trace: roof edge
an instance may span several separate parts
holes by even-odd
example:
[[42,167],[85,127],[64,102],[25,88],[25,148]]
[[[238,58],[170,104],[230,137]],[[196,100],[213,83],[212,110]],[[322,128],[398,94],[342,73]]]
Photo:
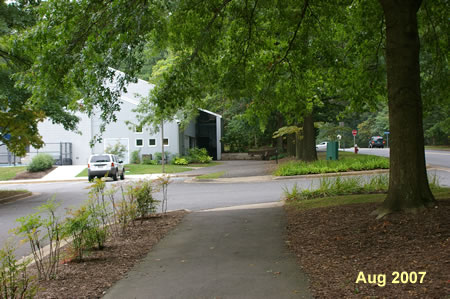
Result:
[[202,111],[209,114],[214,115],[214,116],[222,118],[222,116],[218,114],[205,109],[198,108],[198,110]]

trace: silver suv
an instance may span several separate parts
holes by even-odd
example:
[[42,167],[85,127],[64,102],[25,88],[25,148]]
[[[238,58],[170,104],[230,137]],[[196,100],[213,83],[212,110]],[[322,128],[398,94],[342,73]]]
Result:
[[119,176],[121,180],[125,180],[125,174],[124,176],[125,169],[123,165],[123,161],[119,160],[119,158],[112,154],[98,154],[96,155],[91,155],[88,161],[88,177],[89,181],[93,180],[95,176],[99,178],[107,176],[113,178],[114,181],[117,181]]

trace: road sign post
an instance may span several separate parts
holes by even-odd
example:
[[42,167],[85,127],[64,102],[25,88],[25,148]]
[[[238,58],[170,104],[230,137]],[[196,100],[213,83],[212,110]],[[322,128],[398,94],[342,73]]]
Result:
[[387,142],[387,148],[389,148],[389,136],[390,132],[388,131],[384,132],[385,136],[386,134]]
[[354,138],[354,142],[353,145],[354,143],[354,147],[356,143],[355,138],[357,134],[357,130],[352,130],[352,134]]

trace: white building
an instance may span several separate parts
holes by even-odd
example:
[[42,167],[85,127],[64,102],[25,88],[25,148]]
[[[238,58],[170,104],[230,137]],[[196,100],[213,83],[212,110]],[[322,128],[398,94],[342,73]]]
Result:
[[[80,120],[78,128],[82,135],[64,129],[61,125],[52,124],[49,119],[39,125],[39,131],[43,138],[45,145],[42,149],[37,150],[32,148],[26,159],[28,160],[38,152],[46,152],[51,154],[59,164],[61,160],[65,164],[86,164],[88,159],[91,154],[103,153],[108,146],[119,142],[127,147],[124,162],[129,163],[132,152],[138,150],[141,155],[149,154],[153,155],[157,152],[161,152],[161,139],[160,130],[156,133],[150,128],[136,129],[130,129],[126,122],[135,122],[135,109],[141,98],[147,96],[154,86],[146,81],[139,80],[126,86],[127,92],[120,95],[121,108],[116,115],[117,121],[108,125],[102,135],[102,142],[95,144],[92,149],[89,144],[93,136],[99,133],[99,129],[101,122],[100,118],[96,116],[90,117],[84,114],[78,113]],[[199,116],[182,129],[178,123],[174,121],[164,123],[164,150],[172,155],[186,155],[188,149],[194,147],[206,148],[211,156],[220,161],[222,149],[221,139],[222,135],[222,116],[206,110],[200,109]],[[124,74],[117,71],[118,76]]]

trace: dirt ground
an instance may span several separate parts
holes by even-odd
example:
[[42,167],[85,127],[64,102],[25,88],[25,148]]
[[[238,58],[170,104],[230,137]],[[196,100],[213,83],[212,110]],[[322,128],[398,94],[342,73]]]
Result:
[[117,237],[109,238],[104,249],[90,252],[87,255],[81,262],[66,260],[59,265],[59,274],[57,280],[43,281],[39,282],[39,286],[40,290],[35,298],[99,298],[117,281],[121,279],[132,267],[150,251],[155,244],[180,222],[186,213],[185,211],[174,211],[160,217],[154,217],[144,220],[144,222],[137,221],[135,226],[130,226],[124,235]]
[[56,167],[52,167],[52,168],[42,171],[36,172],[32,172],[24,171],[17,174],[13,179],[14,180],[34,179],[39,179],[43,177],[55,169],[56,169]]
[[[315,297],[320,298],[449,298],[450,286],[450,200],[439,201],[439,207],[417,214],[394,214],[377,221],[370,213],[376,209],[377,204],[360,204],[323,208],[304,211],[295,210],[287,206],[289,245],[298,257],[299,264],[311,279],[311,289]],[[422,276],[419,272],[426,272],[422,283],[418,282]],[[385,286],[383,286],[383,275],[385,275]],[[396,276],[399,283],[394,283]],[[365,284],[362,275],[367,280]],[[359,277],[359,283],[355,283]],[[369,279],[375,283],[369,283]]]

